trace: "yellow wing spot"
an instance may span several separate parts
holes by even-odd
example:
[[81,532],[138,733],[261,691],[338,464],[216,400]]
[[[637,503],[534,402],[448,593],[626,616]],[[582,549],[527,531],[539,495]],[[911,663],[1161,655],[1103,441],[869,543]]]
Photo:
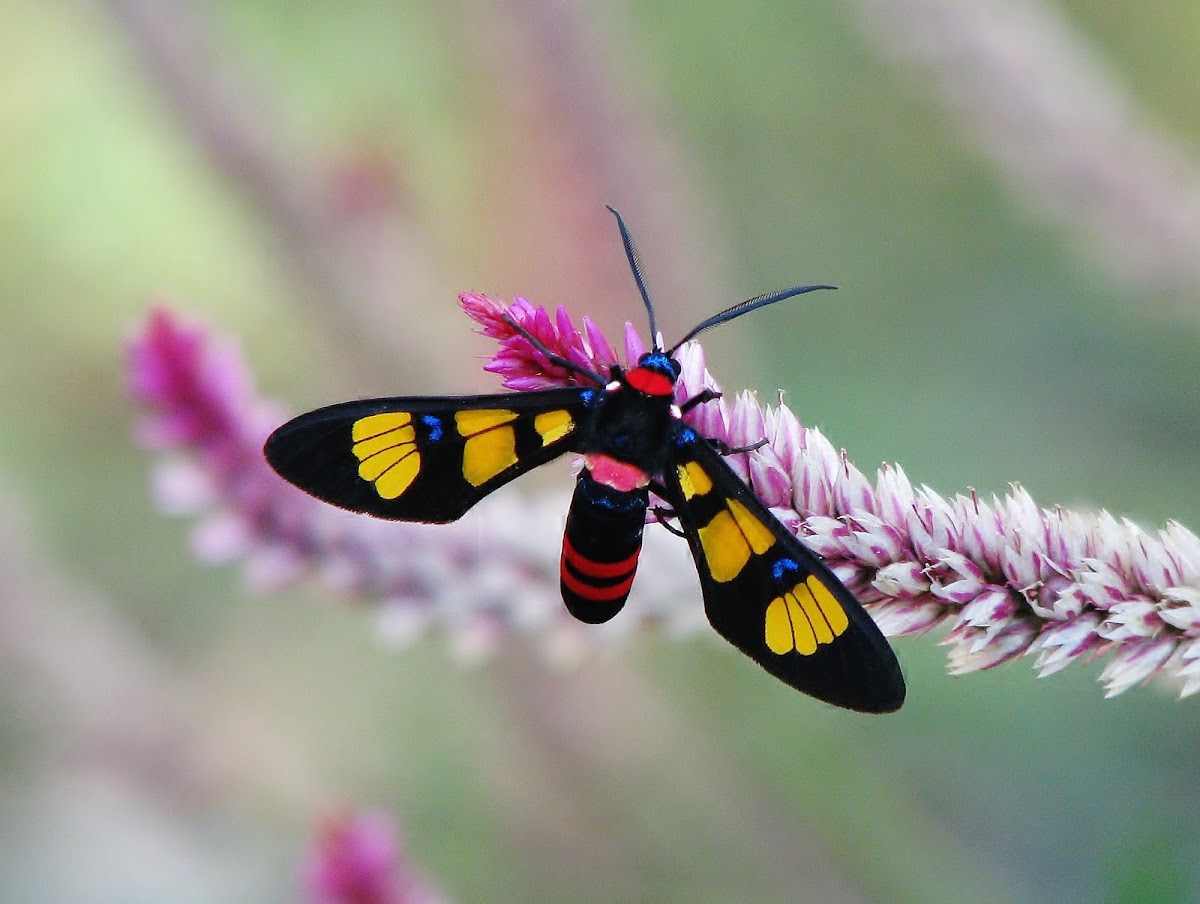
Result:
[[721,583],[733,580],[742,570],[750,558],[751,550],[743,533],[729,511],[723,509],[706,526],[699,528],[698,533],[709,570],[714,580]]
[[727,503],[730,511],[739,528],[755,554],[762,554],[772,547],[776,541],[774,536],[768,528],[748,511],[743,505],[736,500],[730,498]]
[[517,416],[516,412],[505,409],[473,409],[456,412],[455,416],[456,426],[460,435],[464,437],[472,437],[516,420]]
[[799,584],[793,589],[793,593],[804,611],[804,615],[815,638],[814,644],[830,644],[834,639],[835,635],[830,624],[810,590],[806,584]]
[[396,446],[383,450],[365,458],[361,461],[358,470],[359,475],[362,479],[372,482],[378,479],[389,469],[415,451],[415,447],[410,444]]
[[473,486],[479,486],[514,464],[518,461],[515,449],[515,433],[512,427],[493,428],[472,436],[466,441],[463,453],[463,476]]
[[421,459],[415,442],[416,436],[410,412],[387,412],[359,419],[352,426],[353,445],[351,451],[360,461],[358,472],[361,478],[374,484],[377,492],[383,499],[395,499],[404,493],[420,473]]
[[776,597],[768,606],[765,615],[765,643],[774,654],[781,655],[794,651],[804,655],[811,655],[818,647],[818,638],[806,613],[803,599],[797,599],[797,591],[807,597],[807,591],[802,584],[780,597]]
[[388,431],[406,426],[411,423],[411,414],[407,412],[386,412],[365,417],[354,422],[352,429],[352,439],[356,442],[384,433]]
[[792,627],[792,621],[785,598],[777,597],[768,605],[765,615],[765,641],[769,650],[777,655],[781,655],[791,652],[795,647],[795,639]]
[[809,614],[810,597],[804,585],[797,585],[793,593],[787,595],[788,612],[791,617],[791,621],[796,652],[805,656],[814,654],[821,642],[820,634]]
[[811,575],[805,580],[808,588],[830,628],[834,636],[839,636],[849,627],[849,619],[844,609],[829,589],[815,576],[815,575]]
[[361,461],[387,449],[405,444],[412,445],[415,439],[415,428],[410,425],[397,428],[360,440],[353,445],[352,450],[353,454]]
[[[775,537],[765,525],[749,512],[747,508],[736,500],[728,498],[726,510],[721,511],[705,526],[700,528],[698,532],[711,575],[716,582],[727,582],[736,578],[753,554],[763,554],[775,544]],[[707,481],[708,475],[701,473]]]
[[691,461],[677,467],[677,473],[680,485],[686,500],[707,494],[711,490],[713,485],[711,479],[698,462]]
[[534,420],[534,426],[536,431],[542,439],[543,446],[549,445],[561,439],[574,429],[575,425],[570,413],[565,410],[554,410],[538,414]]
[[412,483],[420,472],[420,455],[413,449],[390,468],[383,472],[375,482],[375,488],[381,498],[390,500],[395,499],[402,495]]
[[811,574],[805,581],[796,585],[789,591],[771,601],[766,610],[764,622],[764,638],[767,646],[774,654],[781,655],[794,651],[802,655],[812,655],[822,645],[830,644],[847,629],[849,622],[844,610],[826,586]]
[[367,457],[362,460],[358,469],[359,477],[374,484],[376,490],[383,499],[396,499],[409,487],[420,471],[420,455],[413,443],[405,443],[390,447]]

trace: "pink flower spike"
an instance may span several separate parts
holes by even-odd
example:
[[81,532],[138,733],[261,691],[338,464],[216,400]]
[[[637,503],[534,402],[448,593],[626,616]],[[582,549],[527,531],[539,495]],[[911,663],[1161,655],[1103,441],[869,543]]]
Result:
[[566,309],[560,306],[553,315],[517,296],[508,308],[495,299],[476,293],[465,293],[459,299],[461,308],[481,326],[481,333],[501,341],[501,349],[483,369],[503,376],[505,387],[522,391],[573,385],[581,381],[580,375],[570,369],[554,363],[512,325],[516,323],[552,353],[582,368],[605,375],[615,360],[611,347],[594,325],[585,326],[588,336],[575,327]]
[[923,634],[942,622],[946,616],[945,607],[925,596],[908,600],[886,599],[877,603],[871,610],[872,617],[886,636],[891,637]]
[[731,436],[730,424],[731,413],[725,399],[721,398],[694,407],[685,417],[685,421],[699,433],[705,437],[719,439],[729,443]]
[[916,562],[898,562],[886,565],[878,570],[873,583],[882,596],[906,602],[921,599],[928,593],[930,586],[922,568]]
[[958,614],[958,623],[966,627],[987,629],[1006,624],[1018,615],[1019,611],[1018,595],[1006,587],[992,585],[985,588],[974,598],[962,606]]
[[1128,644],[1116,651],[1102,672],[1099,680],[1107,685],[1105,697],[1112,697],[1147,679],[1156,672],[1168,661],[1175,649],[1178,641],[1171,637],[1161,637]]
[[874,489],[863,473],[848,461],[843,450],[841,457],[841,465],[840,472],[834,482],[834,501],[842,513],[851,514],[860,512],[875,513],[877,506]]
[[984,590],[983,571],[965,556],[946,549],[931,574],[935,577],[931,591],[935,596],[953,603],[964,604],[978,597]]
[[993,668],[1024,654],[1028,649],[1036,634],[1036,627],[1023,621],[1013,624],[991,636],[955,645],[949,656],[950,663],[949,672],[953,675],[964,675],[969,673]]
[[1106,639],[1116,641],[1125,641],[1156,636],[1161,632],[1164,622],[1159,613],[1159,608],[1148,600],[1134,599],[1115,604],[1110,610],[1109,616],[1097,631]]
[[508,313],[520,322],[515,312],[500,302],[480,293],[463,293],[459,295],[459,305],[469,317],[480,325],[482,334],[489,337],[502,339],[507,338],[513,334],[512,326],[504,320],[504,315]]
[[636,327],[627,322],[624,329],[625,359],[629,366],[633,366],[647,350],[643,340]]
[[765,415],[753,393],[744,391],[735,396],[731,409],[728,442],[738,448],[752,445],[767,436]]
[[574,327],[567,309],[561,305],[555,311],[555,324],[558,336],[568,353],[566,357],[574,364],[591,370],[595,357],[580,331]]
[[1180,687],[1179,694],[1181,698],[1191,696],[1200,692],[1200,640],[1191,640],[1180,644],[1175,654],[1178,660],[1178,667],[1171,679]]
[[598,371],[607,375],[607,368],[618,363],[619,358],[600,329],[590,317],[584,316],[583,321],[583,334],[592,352],[592,359]]
[[878,514],[888,523],[895,525],[906,524],[911,516],[915,493],[901,467],[884,464],[879,471],[876,478]]
[[751,486],[759,497],[770,507],[775,508],[790,507],[791,503],[792,487],[789,475],[772,449],[768,446],[749,454],[748,459]]
[[1083,655],[1098,648],[1103,642],[1096,632],[1100,620],[1098,614],[1090,613],[1081,617],[1050,628],[1042,633],[1031,647],[1031,652],[1038,654],[1034,666],[1039,672],[1039,677],[1050,677]]
[[833,488],[841,464],[840,457],[830,442],[815,428],[801,429],[800,451],[790,463],[793,482],[795,489],[793,496],[797,510],[807,516],[820,516],[835,512]]
[[676,400],[682,402],[698,394],[706,388],[717,388],[707,369],[705,355],[702,347],[696,342],[688,342],[678,350],[677,355],[681,370]]
[[1165,606],[1157,613],[1163,622],[1191,637],[1200,637],[1200,590],[1184,587],[1168,588],[1164,593]]
[[879,568],[900,560],[904,551],[894,530],[874,516],[863,514],[858,517],[845,519],[845,524],[849,528],[842,537],[843,544],[850,557],[873,568]]

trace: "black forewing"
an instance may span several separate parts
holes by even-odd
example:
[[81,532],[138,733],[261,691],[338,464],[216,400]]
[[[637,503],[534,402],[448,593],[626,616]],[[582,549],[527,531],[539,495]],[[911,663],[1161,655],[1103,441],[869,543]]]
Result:
[[[596,391],[577,387],[537,392],[461,397],[399,397],[346,402],[311,411],[284,424],[270,435],[263,450],[268,462],[282,477],[315,497],[345,509],[387,519],[439,523],[455,521],[483,497],[509,481],[571,449],[585,423],[589,404]],[[462,435],[459,419],[466,419],[472,435]]]
[[[706,613],[715,630],[775,676],[804,693],[845,708],[867,712],[889,712],[900,708],[905,696],[905,683],[895,654],[870,616],[824,563],[795,536],[769,510],[727,464],[712,445],[679,422],[674,431],[671,462],[664,476],[668,499],[690,544],[700,576]],[[812,638],[818,638],[814,651],[800,652]],[[788,637],[802,639],[786,650]],[[834,606],[845,615],[844,629]]]

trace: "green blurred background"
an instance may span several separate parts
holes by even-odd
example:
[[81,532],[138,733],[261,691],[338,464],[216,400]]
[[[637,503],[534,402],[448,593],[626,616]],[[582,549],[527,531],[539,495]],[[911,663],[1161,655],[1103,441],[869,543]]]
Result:
[[297,409],[356,395],[494,388],[475,362],[488,349],[454,307],[455,293],[472,288],[593,314],[608,330],[643,318],[605,203],[619,205],[637,235],[668,339],[723,305],[781,285],[830,280],[843,288],[740,321],[706,340],[710,365],[727,388],[777,389],[867,472],[886,460],[942,492],[1002,492],[1019,480],[1041,504],[1106,508],[1154,527],[1169,519],[1199,526],[1200,322],[1200,12],[1193,2],[894,2],[597,3],[503,2],[289,4],[256,0],[187,3],[0,1],[0,637],[0,901],[281,902],[298,900],[294,872],[315,819],[339,801],[383,807],[402,823],[410,856],[452,900],[465,902],[1164,901],[1200,899],[1200,789],[1195,780],[1200,710],[1152,684],[1106,702],[1093,664],[1038,682],[1027,660],[968,678],[948,678],[938,636],[898,641],[911,701],[899,715],[866,719],[799,698],[712,639],[641,638],[564,673],[516,640],[485,665],[465,668],[436,636],[402,651],[378,643],[368,614],[305,593],[250,594],[236,570],[200,566],[189,553],[189,525],[155,512],[122,381],[123,345],[155,296],[238,338],[263,391]]

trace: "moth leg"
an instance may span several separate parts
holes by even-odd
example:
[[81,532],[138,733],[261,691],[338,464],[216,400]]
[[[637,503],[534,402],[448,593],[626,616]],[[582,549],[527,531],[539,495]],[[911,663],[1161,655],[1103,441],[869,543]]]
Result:
[[758,441],[750,445],[742,447],[730,447],[727,443],[722,440],[713,438],[707,440],[722,456],[751,452],[763,447],[768,444],[768,439],[764,437]]
[[705,388],[701,392],[684,402],[680,407],[681,413],[685,414],[697,406],[721,398],[722,394],[709,388]]
[[669,523],[667,519],[677,517],[675,511],[664,506],[653,506],[650,510],[657,522],[674,535],[685,538],[687,537],[683,530]]

